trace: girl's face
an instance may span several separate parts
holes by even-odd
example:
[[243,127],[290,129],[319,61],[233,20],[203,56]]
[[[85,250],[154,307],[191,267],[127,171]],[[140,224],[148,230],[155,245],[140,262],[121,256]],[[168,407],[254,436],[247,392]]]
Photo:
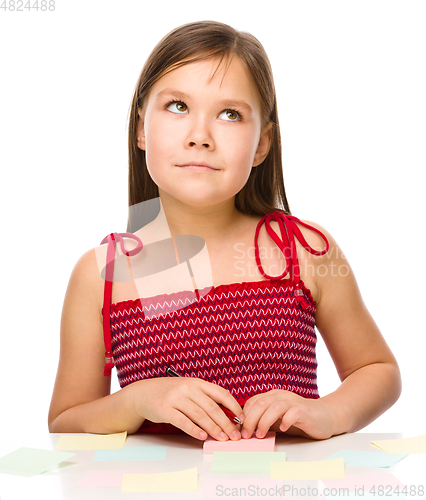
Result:
[[231,201],[246,183],[252,168],[261,163],[267,155],[270,142],[270,125],[261,131],[261,102],[255,85],[241,58],[235,57],[225,73],[222,65],[212,80],[211,77],[218,64],[216,59],[205,60],[185,65],[166,74],[153,85],[145,102],[143,109],[139,111],[138,146],[145,151],[148,171],[159,188],[160,194],[178,202],[198,207],[206,207]]

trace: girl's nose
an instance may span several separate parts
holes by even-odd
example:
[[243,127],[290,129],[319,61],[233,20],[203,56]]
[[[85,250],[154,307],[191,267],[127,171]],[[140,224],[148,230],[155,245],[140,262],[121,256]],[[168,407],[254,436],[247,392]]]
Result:
[[208,125],[205,120],[199,118],[193,125],[187,137],[187,147],[191,148],[195,148],[199,147],[205,149],[213,150],[215,146],[213,138],[209,129]]

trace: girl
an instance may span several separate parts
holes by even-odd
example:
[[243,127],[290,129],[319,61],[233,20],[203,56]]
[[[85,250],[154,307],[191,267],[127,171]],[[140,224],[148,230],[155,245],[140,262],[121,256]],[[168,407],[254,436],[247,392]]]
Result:
[[[84,254],[73,269],[62,313],[60,361],[49,414],[50,432],[184,432],[202,441],[208,434],[219,440],[264,437],[269,429],[319,439],[363,428],[393,404],[399,396],[401,385],[397,362],[364,305],[350,266],[333,238],[317,224],[303,222],[290,214],[283,182],[276,98],[271,69],[263,47],[254,37],[217,22],[195,22],[176,28],[158,43],[143,68],[132,103],[129,130],[129,233],[108,235],[101,246]],[[338,390],[319,398],[316,381],[315,326],[323,337],[342,382]],[[115,364],[122,390],[110,395],[110,372]],[[243,422],[240,427],[218,405],[227,408]],[[167,377],[168,366],[180,373],[181,377]],[[148,223],[140,218],[151,210],[155,211]]]

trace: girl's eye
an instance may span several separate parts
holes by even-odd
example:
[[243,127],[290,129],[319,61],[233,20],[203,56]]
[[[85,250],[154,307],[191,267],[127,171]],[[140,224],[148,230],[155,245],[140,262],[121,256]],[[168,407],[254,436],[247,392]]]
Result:
[[223,114],[224,118],[221,118],[227,121],[240,121],[241,119],[241,115],[236,111],[231,109],[227,109],[222,112],[220,116],[222,117]]
[[[180,101],[171,101],[166,107],[166,109],[176,114],[188,113],[188,107],[184,102]],[[232,122],[240,121],[242,117],[241,114],[234,110],[230,109],[226,109],[218,116],[226,121],[234,121]]]
[[167,109],[172,112],[175,113],[179,114],[187,112],[187,105],[184,103],[180,101],[174,101],[170,103],[169,103],[166,108]]

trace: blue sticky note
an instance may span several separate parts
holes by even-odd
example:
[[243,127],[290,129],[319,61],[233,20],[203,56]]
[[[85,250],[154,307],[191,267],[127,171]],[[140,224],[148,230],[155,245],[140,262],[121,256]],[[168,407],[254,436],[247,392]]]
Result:
[[97,450],[94,457],[94,461],[161,461],[165,460],[167,447],[163,446],[129,446],[121,449]]
[[402,454],[390,454],[382,452],[351,450],[342,450],[326,458],[328,459],[334,459],[340,457],[344,459],[345,466],[370,467],[383,468],[387,468],[392,466],[407,456]]

